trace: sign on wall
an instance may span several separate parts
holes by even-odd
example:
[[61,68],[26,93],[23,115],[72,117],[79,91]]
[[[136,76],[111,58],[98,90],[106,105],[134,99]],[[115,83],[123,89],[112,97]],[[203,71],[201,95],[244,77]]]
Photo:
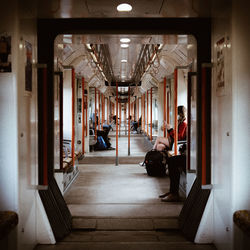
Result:
[[225,64],[225,39],[223,36],[223,38],[216,42],[216,92],[217,96],[220,96],[225,95],[225,73],[224,71],[225,67],[224,62]]
[[26,54],[26,58],[25,73],[25,91],[32,91],[32,46],[29,42],[25,41]]
[[6,35],[1,35],[0,38],[0,72],[11,72],[11,37]]

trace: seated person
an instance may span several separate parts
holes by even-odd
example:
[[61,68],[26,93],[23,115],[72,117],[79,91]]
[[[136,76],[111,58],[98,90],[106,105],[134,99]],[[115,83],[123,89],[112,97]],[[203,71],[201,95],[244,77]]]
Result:
[[141,126],[141,118],[140,116],[139,121],[131,121],[131,127],[132,131],[136,131],[137,132],[139,126]]
[[159,196],[159,198],[162,198],[161,201],[166,202],[175,202],[179,201],[179,189],[180,175],[183,170],[186,174],[186,144],[183,144],[179,149],[180,155],[173,156],[168,159],[168,168],[170,180],[170,192],[168,192]]
[[112,130],[112,126],[107,124],[107,123],[106,119],[103,124],[103,130],[105,130],[109,132],[110,130],[111,128]]
[[[170,124],[166,124],[167,131],[168,133],[168,137],[159,137],[157,138],[153,147],[153,149],[157,150],[158,151],[164,151],[165,149],[170,150],[172,149],[172,147],[174,140],[174,131]],[[186,135],[187,123],[185,122],[186,118],[186,108],[183,106],[178,106],[178,141],[182,140],[186,140]],[[161,129],[163,130],[163,126]]]

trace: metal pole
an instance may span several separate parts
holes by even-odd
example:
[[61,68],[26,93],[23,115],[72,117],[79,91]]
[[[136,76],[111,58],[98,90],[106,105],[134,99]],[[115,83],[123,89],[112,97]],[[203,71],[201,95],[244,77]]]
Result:
[[118,166],[118,84],[116,81],[116,166]]
[[174,124],[175,122],[174,131],[174,145],[175,143],[174,150],[174,154],[177,155],[177,151],[178,137],[178,118],[177,120],[178,112],[177,104],[178,98],[177,100],[178,96],[178,72],[177,67],[174,71],[174,103],[175,115]]
[[202,144],[202,170],[201,174],[202,180],[202,185],[204,185],[208,184],[207,182],[207,178],[206,174],[207,170],[207,164],[206,160],[207,156],[206,151],[206,139],[207,141],[206,134],[207,127],[206,120],[206,98],[207,100],[206,93],[206,68],[204,67],[202,67],[202,88],[201,92],[202,98],[201,97],[202,102],[201,104],[202,114],[201,118],[202,118],[201,124],[202,130],[202,140],[201,138]]
[[87,138],[88,132],[88,92],[85,99],[86,99],[86,113],[85,114],[86,116],[85,123],[86,121],[85,130],[86,133],[85,134]]
[[145,104],[146,94],[144,94],[143,99],[143,105],[144,119],[144,126],[143,124],[144,130],[143,128],[145,134],[146,127],[145,129],[146,118],[145,109]]
[[128,93],[128,157],[130,154],[130,107],[131,109],[130,102],[130,88],[129,86]]
[[164,133],[164,137],[166,137],[166,128],[165,124],[166,120],[166,76],[164,79],[164,119],[163,117],[164,121],[163,125]]
[[119,105],[119,136],[120,138],[120,134],[121,130],[120,132],[121,128],[121,121],[122,123],[121,118],[121,103],[117,104]]
[[147,91],[147,137],[149,134],[149,126],[148,119],[149,121],[148,116],[148,89]]
[[47,151],[48,147],[48,143],[47,138],[48,134],[47,125],[48,127],[47,121],[48,123],[47,106],[47,68],[43,68],[43,185],[47,186],[48,184],[48,167],[47,162],[48,158]]
[[97,118],[96,120],[97,116],[96,118],[97,114],[97,91],[95,87],[95,115],[94,113],[95,119],[95,141],[97,138]]
[[103,130],[103,126],[105,118],[105,101],[103,93],[102,96],[102,128]]
[[100,110],[101,112],[101,94],[99,90],[98,92],[98,98],[99,96],[98,101],[99,105],[98,116],[98,129],[101,129],[100,125],[101,123]]
[[150,139],[152,142],[152,89],[153,89],[151,86],[151,93],[150,108],[150,118],[151,116],[150,123]]
[[72,67],[72,130],[71,147],[71,154],[73,165],[74,167],[75,163],[75,154],[74,156],[75,150],[75,71]]
[[169,105],[170,101],[170,93],[168,90],[167,95],[167,122],[169,125],[170,121],[170,109]]
[[[85,135],[84,137],[85,129],[85,122],[84,109],[85,111],[84,102],[84,77],[82,77],[82,154],[84,154],[85,150]],[[87,110],[86,111],[87,113]]]

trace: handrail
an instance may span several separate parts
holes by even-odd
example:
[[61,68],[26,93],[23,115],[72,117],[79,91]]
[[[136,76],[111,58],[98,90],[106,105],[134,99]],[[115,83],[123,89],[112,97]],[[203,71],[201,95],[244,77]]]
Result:
[[152,88],[153,90],[152,86],[150,90],[151,95],[150,99],[151,97],[150,102],[150,141],[152,141]]
[[128,93],[128,155],[130,155],[130,88],[129,86]]
[[47,126],[48,126],[47,122],[48,118],[47,113],[48,112],[47,107],[47,65],[43,65],[45,66],[43,69],[43,140],[43,181],[42,185],[47,186],[48,184],[48,164],[47,166],[48,154],[47,156],[48,143],[47,139],[48,135]]
[[[85,150],[85,135],[84,137],[85,129],[85,118],[84,113],[85,109],[84,104],[84,96],[85,98],[84,93],[84,77],[82,77],[82,154],[84,154]],[[86,111],[87,113],[87,110]]]
[[97,91],[95,86],[95,112],[94,116],[95,122],[95,140],[97,140],[97,118],[96,120],[97,116]]
[[148,89],[147,92],[147,137],[149,134],[148,130],[149,130],[148,117]]
[[164,110],[163,112],[164,116],[163,114],[164,118],[163,116],[164,123],[163,121],[163,127],[164,137],[166,137],[166,124],[165,126],[166,118],[166,77],[164,77],[164,95],[163,93],[164,97],[164,102],[163,100],[164,106]]
[[178,100],[178,70],[179,69],[175,68],[174,73],[174,106],[175,112],[174,112],[175,114],[174,125],[175,123],[174,128],[174,154],[177,155],[177,150],[178,134],[178,118],[177,120],[178,110],[177,106]]
[[209,158],[209,150],[211,146],[210,145],[209,137],[210,123],[208,112],[211,112],[209,105],[210,105],[210,99],[209,101],[210,91],[210,86],[207,80],[208,79],[210,79],[211,75],[210,69],[214,65],[210,63],[202,63],[201,76],[201,128],[201,165],[202,163],[201,179],[202,189],[211,188],[211,170],[209,164],[210,159]]
[[118,84],[116,81],[116,166],[118,166]]
[[75,154],[74,156],[75,152],[75,71],[73,67],[72,70],[72,130],[71,147],[71,154],[73,167],[75,164]]
[[101,119],[100,115],[101,107],[101,94],[99,89],[98,92],[98,102],[99,106],[98,113],[98,130],[102,129],[100,127]]

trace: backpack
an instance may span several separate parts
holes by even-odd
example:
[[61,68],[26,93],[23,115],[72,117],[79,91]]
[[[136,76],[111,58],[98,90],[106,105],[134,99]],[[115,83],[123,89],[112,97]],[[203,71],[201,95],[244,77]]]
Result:
[[166,165],[168,157],[168,156],[167,152],[163,151],[152,150],[148,152],[147,151],[144,162],[145,162],[147,174],[150,176],[165,176],[166,174]]
[[104,140],[102,136],[97,136],[97,142],[95,146],[95,150],[102,150],[107,149],[107,145]]

